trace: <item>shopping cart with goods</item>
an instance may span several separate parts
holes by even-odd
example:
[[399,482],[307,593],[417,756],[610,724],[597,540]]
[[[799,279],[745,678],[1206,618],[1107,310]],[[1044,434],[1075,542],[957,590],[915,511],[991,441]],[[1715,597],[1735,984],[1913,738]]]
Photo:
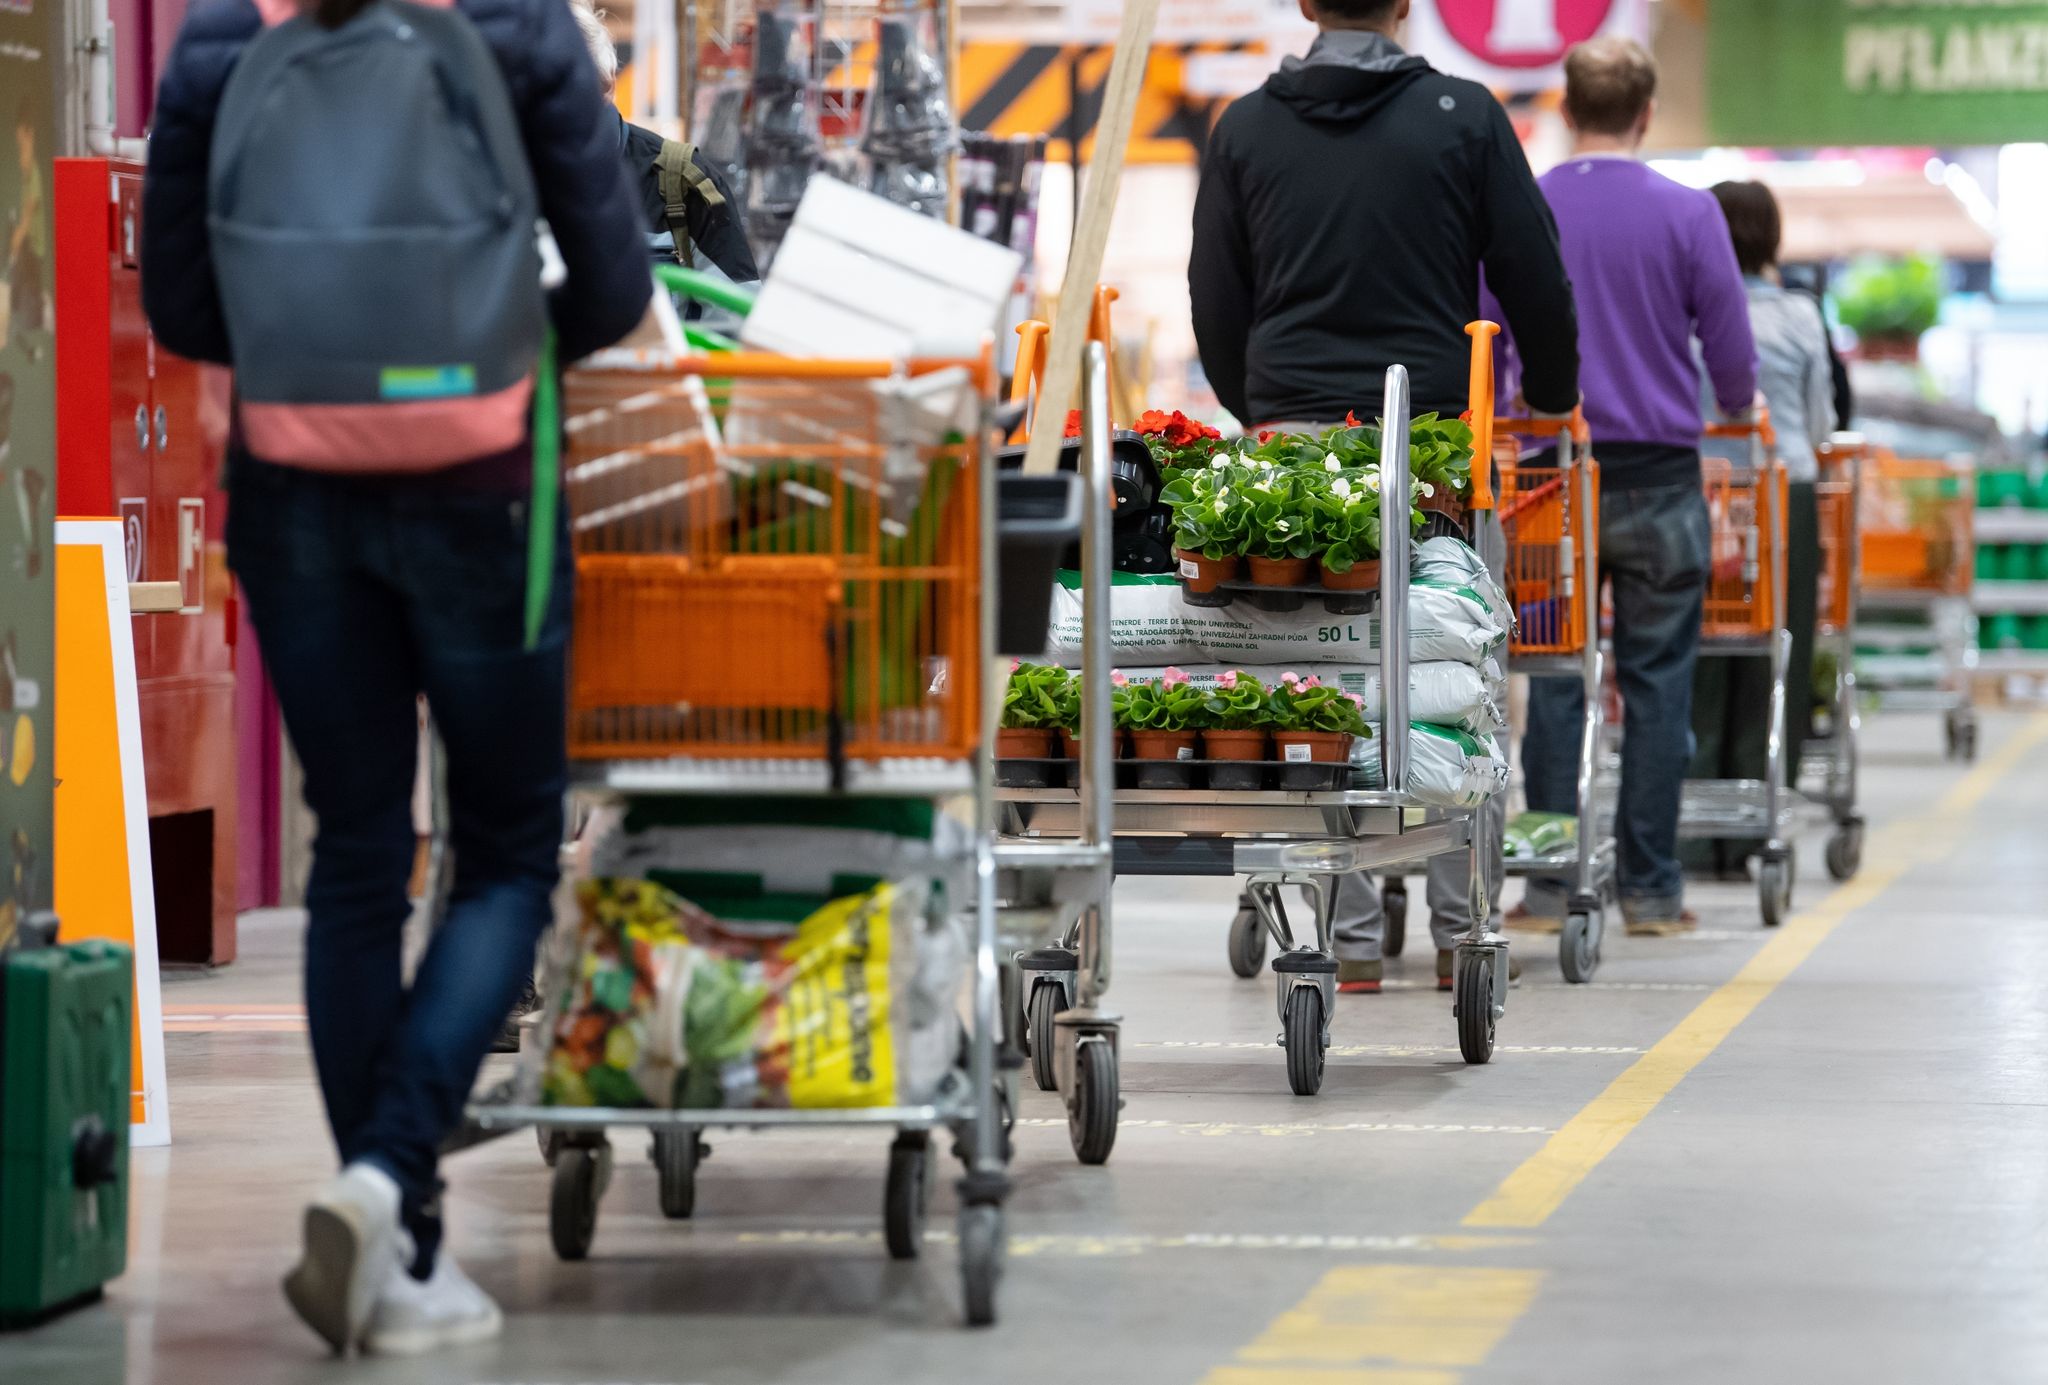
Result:
[[519,1077],[469,1113],[484,1133],[535,1126],[554,1171],[549,1231],[563,1259],[587,1256],[612,1165],[611,1130],[648,1130],[665,1215],[691,1216],[707,1129],[839,1125],[893,1132],[882,1204],[889,1254],[912,1259],[923,1249],[937,1132],[949,1132],[966,1174],[959,1184],[958,1247],[968,1321],[991,1322],[1004,1251],[1010,1103],[1001,1059],[991,800],[998,487],[986,453],[994,389],[990,359],[869,361],[613,352],[568,373],[563,391],[564,479],[576,567],[569,736],[575,790],[587,821],[565,892],[576,895],[543,958],[543,1011]]
[[[1273,766],[1213,757],[1201,765],[1137,763],[1131,784],[1119,783],[1110,727],[1098,716],[1083,715],[1079,787],[1052,783],[996,790],[1005,844],[1085,842],[1113,820],[1112,844],[1117,875],[1242,878],[1259,939],[1273,942],[1281,1045],[1292,1091],[1311,1096],[1322,1086],[1337,987],[1332,903],[1338,876],[1417,864],[1462,851],[1470,862],[1471,928],[1454,950],[1452,990],[1461,1052],[1473,1064],[1490,1060],[1508,992],[1507,940],[1490,929],[1488,894],[1474,828],[1484,806],[1446,807],[1411,791],[1419,737],[1410,720],[1410,596],[1413,541],[1407,523],[1388,523],[1379,535],[1377,584],[1342,597],[1372,606],[1378,667],[1365,715],[1378,723],[1361,759],[1314,764],[1304,755]],[[1112,661],[1110,552],[1104,524],[1083,555],[1080,588],[1081,677],[1090,698],[1101,698]],[[1069,949],[1050,948],[1023,958],[1017,1022],[1035,1038],[1057,1025],[1087,970]],[[1397,365],[1388,372],[1377,484],[1381,495],[1410,495],[1411,415],[1407,372]],[[1109,435],[1102,412],[1091,407],[1085,426],[1091,514],[1109,510]],[[1497,533],[1490,482],[1480,467],[1473,479],[1471,514],[1476,528]],[[1473,426],[1481,437],[1491,432],[1491,326],[1484,323],[1474,355],[1485,362],[1485,397]],[[1299,936],[1283,896],[1293,888],[1307,897],[1310,932]],[[1088,397],[1104,397],[1103,355],[1092,346]],[[1180,783],[1138,788],[1148,773]]]
[[1942,717],[1947,755],[1957,759],[1975,759],[1979,731],[1970,686],[1977,659],[1977,619],[1971,604],[1975,574],[1975,466],[1967,460],[1903,459],[1886,450],[1875,450],[1865,463],[1859,506],[1863,563],[1857,641],[1865,652],[1857,678],[1863,696],[1881,710],[1930,712]]
[[1819,450],[1816,503],[1821,554],[1815,638],[1816,666],[1814,733],[1806,739],[1799,776],[1808,798],[1828,810],[1834,829],[1826,846],[1826,866],[1833,879],[1846,882],[1860,870],[1866,825],[1858,809],[1860,716],[1858,681],[1855,665],[1862,563],[1859,520],[1863,472],[1869,449],[1859,436],[1844,433]]
[[1707,436],[1747,444],[1747,458],[1703,458],[1703,483],[1710,520],[1710,562],[1699,657],[1768,659],[1771,685],[1764,779],[1696,779],[1685,782],[1680,819],[1680,837],[1759,842],[1758,883],[1762,916],[1768,926],[1778,926],[1790,913],[1796,861],[1788,834],[1790,798],[1785,765],[1786,690],[1792,638],[1786,624],[1788,490],[1785,468],[1775,455],[1775,435],[1766,412],[1760,410],[1755,422],[1710,425]]

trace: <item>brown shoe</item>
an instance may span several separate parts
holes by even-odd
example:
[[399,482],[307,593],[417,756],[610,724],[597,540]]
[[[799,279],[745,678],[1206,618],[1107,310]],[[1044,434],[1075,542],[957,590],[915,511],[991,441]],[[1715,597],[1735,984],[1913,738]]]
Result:
[[1696,931],[1699,925],[1698,916],[1691,910],[1682,910],[1678,919],[1625,919],[1625,935],[1632,937],[1668,937],[1683,936]]
[[1368,961],[1340,960],[1338,964],[1337,989],[1340,994],[1380,994],[1382,990],[1384,963],[1378,960]]
[[1504,915],[1504,927],[1510,930],[1542,935],[1556,935],[1561,932],[1563,920],[1558,916],[1533,914],[1525,904],[1518,904]]
[[[1455,950],[1438,950],[1436,964],[1437,990],[1450,993],[1454,988]],[[1522,973],[1519,959],[1510,949],[1509,958],[1509,976],[1511,982],[1518,981]]]

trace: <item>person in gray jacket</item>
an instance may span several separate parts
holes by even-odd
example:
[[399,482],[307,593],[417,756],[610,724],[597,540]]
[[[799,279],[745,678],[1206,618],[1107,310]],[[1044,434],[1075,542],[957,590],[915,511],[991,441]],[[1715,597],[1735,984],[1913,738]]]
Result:
[[[1750,318],[1760,361],[1760,388],[1767,401],[1789,482],[1786,617],[1793,641],[1786,688],[1785,764],[1787,781],[1796,784],[1802,747],[1811,725],[1820,550],[1816,493],[1817,453],[1834,431],[1836,411],[1828,329],[1818,301],[1783,284],[1778,268],[1783,223],[1776,198],[1762,182],[1730,182],[1711,189],[1726,216],[1747,292]],[[1696,669],[1693,707],[1696,752],[1689,774],[1694,779],[1762,779],[1766,773],[1771,679],[1769,660],[1758,657],[1701,659]],[[1683,862],[1694,871],[1742,878],[1755,842],[1699,841],[1686,843]]]

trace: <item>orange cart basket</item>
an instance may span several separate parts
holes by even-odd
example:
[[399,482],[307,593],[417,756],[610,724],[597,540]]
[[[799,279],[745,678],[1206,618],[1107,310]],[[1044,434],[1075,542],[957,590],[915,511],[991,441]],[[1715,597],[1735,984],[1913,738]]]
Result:
[[1838,635],[1848,630],[1854,619],[1854,590],[1860,583],[1860,557],[1857,527],[1859,477],[1868,449],[1861,443],[1838,442],[1821,447],[1817,454],[1820,470],[1815,490],[1821,555],[1817,612],[1817,633]]
[[1590,604],[1594,597],[1580,572],[1587,542],[1598,533],[1597,469],[1589,472],[1581,495],[1576,471],[1561,471],[1555,466],[1524,466],[1517,460],[1518,448],[1511,442],[1495,450],[1498,512],[1505,543],[1505,588],[1517,614],[1517,629],[1510,645],[1514,657],[1577,655],[1583,651],[1590,627]]
[[646,368],[584,368],[565,379],[565,475],[577,572],[570,686],[569,750],[574,759],[965,759],[978,741],[980,453],[957,434],[927,445],[892,434],[884,416],[898,413],[876,384],[944,365],[965,365],[984,394],[991,381],[987,361],[897,365],[726,354]]
[[1974,469],[1967,464],[1925,459],[1902,459],[1882,449],[1873,454],[1865,470],[1860,512],[1864,589],[1876,591],[1965,595],[1974,581]]
[[1702,463],[1704,491],[1710,518],[1710,569],[1702,629],[1703,641],[1766,644],[1782,623],[1782,581],[1788,488],[1784,467],[1774,456],[1775,440],[1767,416],[1752,424],[1713,425],[1707,431],[1709,437],[1747,439],[1754,452],[1748,463],[1707,456]]

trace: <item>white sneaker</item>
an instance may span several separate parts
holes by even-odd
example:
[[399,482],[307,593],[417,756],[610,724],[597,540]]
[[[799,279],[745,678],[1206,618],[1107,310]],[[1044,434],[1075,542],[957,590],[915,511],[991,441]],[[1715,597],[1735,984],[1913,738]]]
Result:
[[468,1278],[445,1248],[439,1252],[428,1280],[418,1281],[402,1266],[396,1266],[379,1291],[362,1343],[365,1350],[378,1354],[407,1356],[491,1340],[500,1334],[504,1322],[499,1308],[486,1293]]
[[397,1266],[404,1237],[400,1225],[401,1192],[393,1179],[380,1168],[361,1162],[349,1165],[321,1191],[304,1213],[302,1259],[284,1280],[284,1292],[293,1309],[338,1353],[345,1353],[366,1325],[378,1292],[390,1271]]

